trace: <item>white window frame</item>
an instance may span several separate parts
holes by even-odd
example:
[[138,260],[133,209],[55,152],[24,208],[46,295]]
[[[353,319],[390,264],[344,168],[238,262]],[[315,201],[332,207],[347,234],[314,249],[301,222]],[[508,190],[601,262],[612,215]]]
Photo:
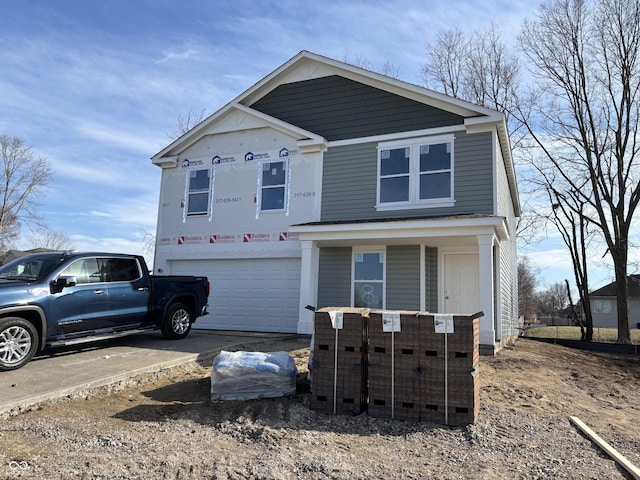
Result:
[[[186,216],[190,217],[205,216],[209,214],[211,206],[211,190],[213,181],[211,168],[200,168],[198,169],[194,168],[188,170],[186,175],[185,190],[185,208]],[[190,180],[192,172],[197,172],[200,171],[208,171],[208,175],[209,179],[207,189],[199,189],[191,190]],[[206,209],[204,211],[190,212],[189,208],[192,195],[201,195],[207,193]]]
[[[258,182],[259,187],[258,190],[258,200],[259,204],[258,209],[259,213],[285,212],[287,209],[288,201],[289,179],[290,174],[289,171],[289,160],[284,158],[279,158],[271,161],[267,161],[259,163]],[[275,185],[269,185],[267,186],[263,185],[263,178],[264,166],[267,164],[272,164],[276,163],[283,163],[284,183]],[[278,209],[264,209],[263,206],[262,197],[264,190],[272,189],[284,187],[283,198],[283,207]]]
[[356,290],[355,285],[356,281],[363,281],[361,280],[356,280],[355,275],[355,266],[358,255],[367,254],[378,254],[382,255],[383,273],[382,280],[375,279],[370,281],[382,284],[382,298],[381,309],[386,309],[386,248],[382,246],[380,247],[368,247],[364,248],[354,247],[352,251],[351,268],[351,307],[355,307],[355,296]]
[[[455,135],[446,135],[432,136],[408,139],[379,143],[377,147],[378,151],[377,158],[377,183],[376,210],[380,211],[422,208],[450,207],[455,205],[454,194],[454,158]],[[431,171],[424,173],[420,173],[420,146],[448,143],[450,147],[451,162],[450,169]],[[420,181],[421,175],[437,174],[438,173],[450,173],[450,197],[428,199],[420,199]],[[409,148],[409,173],[385,176],[381,176],[382,151],[400,148]],[[395,202],[381,202],[381,180],[385,178],[398,177],[409,176],[409,185],[408,200]]]

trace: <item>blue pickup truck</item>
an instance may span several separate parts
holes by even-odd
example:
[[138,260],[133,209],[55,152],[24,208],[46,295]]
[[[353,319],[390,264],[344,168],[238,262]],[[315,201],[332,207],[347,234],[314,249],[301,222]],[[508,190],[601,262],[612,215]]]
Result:
[[48,346],[67,345],[124,335],[147,329],[160,329],[166,339],[181,339],[186,337],[197,317],[207,314],[207,302],[210,286],[206,276],[156,276],[150,274],[143,257],[135,255],[103,253],[47,252],[27,255],[16,259],[0,267],[0,371],[12,370],[24,366],[39,351]]

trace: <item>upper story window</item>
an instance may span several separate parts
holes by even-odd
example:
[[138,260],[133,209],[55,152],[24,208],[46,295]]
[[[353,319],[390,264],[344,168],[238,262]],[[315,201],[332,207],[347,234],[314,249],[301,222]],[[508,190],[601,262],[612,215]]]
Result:
[[261,200],[260,209],[263,211],[276,211],[285,209],[286,188],[287,178],[287,161],[277,161],[275,162],[266,162],[262,165],[261,178]]
[[453,152],[453,136],[432,137],[401,141],[388,142],[378,145],[378,186],[377,209],[395,209],[452,206],[454,201],[453,190],[454,157]]
[[210,188],[210,169],[202,169],[200,170],[189,170],[187,215],[205,215],[208,213]]

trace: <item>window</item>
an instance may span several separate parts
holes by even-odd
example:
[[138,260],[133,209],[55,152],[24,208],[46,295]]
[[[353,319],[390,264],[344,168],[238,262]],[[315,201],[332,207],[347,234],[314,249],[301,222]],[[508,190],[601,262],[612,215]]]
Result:
[[285,210],[287,161],[278,161],[276,162],[267,162],[263,164],[261,175],[261,203],[260,207],[262,211]]
[[203,169],[201,170],[192,170],[189,172],[188,191],[188,200],[187,215],[203,215],[208,213],[209,203],[210,179],[210,169]]
[[85,258],[75,261],[66,268],[60,275],[65,276],[75,276],[77,284],[81,284],[98,283],[102,281],[100,270],[98,266],[98,262],[96,258]]
[[378,174],[378,209],[413,208],[435,206],[451,206],[453,202],[453,136],[425,138],[412,141],[394,142],[379,145]]
[[612,313],[613,309],[612,301],[604,299],[593,299],[592,302],[593,312],[596,313],[608,314]]
[[101,259],[101,263],[105,281],[109,282],[132,281],[136,280],[141,277],[138,261],[134,258],[110,258],[106,259]]
[[77,280],[77,284],[83,284],[105,282],[133,281],[139,279],[141,275],[139,264],[135,258],[97,258],[93,257],[76,260],[66,268],[61,274],[67,276],[75,276]]
[[380,154],[380,203],[403,202],[409,201],[410,177],[410,148],[383,149]]
[[353,306],[363,308],[380,309],[384,308],[384,252],[357,252],[354,254],[353,271]]

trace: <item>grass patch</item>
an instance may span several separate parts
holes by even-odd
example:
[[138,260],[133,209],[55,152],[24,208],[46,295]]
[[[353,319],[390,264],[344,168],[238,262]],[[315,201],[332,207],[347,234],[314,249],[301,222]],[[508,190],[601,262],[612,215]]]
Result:
[[[549,326],[545,327],[536,327],[528,328],[524,335],[525,337],[542,338],[562,339],[571,340],[581,340],[581,333],[579,327],[565,326]],[[593,328],[593,341],[608,343],[616,343],[618,335],[616,328]],[[640,343],[640,329],[631,329],[631,339],[634,344]]]

